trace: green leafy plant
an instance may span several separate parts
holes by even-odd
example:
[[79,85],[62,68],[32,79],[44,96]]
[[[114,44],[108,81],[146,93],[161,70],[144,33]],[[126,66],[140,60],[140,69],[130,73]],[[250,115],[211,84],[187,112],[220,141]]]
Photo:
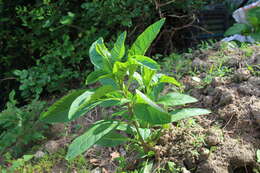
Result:
[[176,92],[180,84],[175,78],[159,73],[160,66],[152,59],[144,55],[152,42],[156,37],[164,23],[166,19],[161,19],[147,28],[137,39],[127,52],[125,46],[126,32],[123,32],[118,38],[111,50],[106,47],[102,38],[100,38],[92,44],[89,51],[90,59],[96,70],[87,76],[86,83],[87,85],[100,82],[101,86],[95,89],[73,91],[52,105],[48,110],[41,115],[42,120],[53,123],[58,122],[68,122],[86,114],[90,110],[99,105],[103,107],[118,106],[118,112],[114,113],[106,118],[95,123],[82,135],[76,138],[69,147],[66,159],[70,160],[87,150],[94,145],[107,146],[114,146],[128,142],[134,143],[141,147],[145,154],[151,152],[156,153],[154,146],[163,129],[168,127],[172,123],[189,117],[211,113],[207,110],[198,108],[186,108],[180,109],[174,107],[190,103],[197,102],[197,99],[181,93],[175,92],[168,93],[164,95],[160,94],[164,88],[164,83],[173,84]]
[[228,36],[236,34],[240,34],[248,36],[250,36],[256,41],[260,41],[260,18],[259,20],[260,12],[260,7],[254,7],[256,8],[249,9],[246,14],[247,19],[249,24],[237,23],[236,23],[232,26],[225,32],[225,36]]
[[43,131],[47,128],[43,123],[39,121],[39,116],[41,112],[45,106],[45,102],[35,101],[27,105],[20,108],[16,107],[17,101],[14,99],[15,93],[14,91],[9,94],[9,102],[7,103],[7,107],[4,111],[0,112],[0,155],[2,155],[9,150],[13,157],[17,157],[27,150],[30,145],[34,142],[44,139]]
[[10,166],[6,168],[2,166],[0,166],[0,171],[3,173],[11,172],[15,172],[19,169],[22,169],[23,166],[25,166],[26,162],[30,161],[33,157],[33,155],[23,155],[23,157],[15,160],[12,160],[10,155],[8,153],[4,156],[6,157],[5,160],[6,158],[5,162],[6,161],[12,166]]

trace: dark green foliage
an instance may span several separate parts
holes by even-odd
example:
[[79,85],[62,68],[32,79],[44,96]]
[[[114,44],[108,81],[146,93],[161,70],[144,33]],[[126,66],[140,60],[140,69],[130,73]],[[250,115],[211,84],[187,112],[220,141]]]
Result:
[[[1,16],[0,23],[2,28],[0,32],[0,43],[2,46],[0,64],[1,74],[0,78],[15,76],[21,84],[19,88],[22,92],[22,98],[31,98],[39,96],[44,91],[50,92],[60,91],[64,91],[68,88],[76,88],[68,85],[68,81],[77,80],[82,81],[82,76],[85,76],[92,67],[89,63],[88,54],[88,50],[91,43],[101,35],[108,39],[113,39],[121,29],[126,29],[132,26],[133,18],[143,15],[148,16],[148,11],[151,4],[140,1],[131,0],[125,1],[114,0],[98,1],[76,1],[72,0],[68,1],[61,0],[59,1],[42,0],[38,1],[0,1]],[[5,83],[12,82],[7,80]],[[15,71],[11,72],[16,69],[20,69]]]
[[43,129],[47,127],[38,121],[39,115],[45,106],[44,102],[37,101],[33,101],[33,102],[21,108],[16,107],[17,102],[14,99],[14,92],[11,92],[9,102],[7,103],[7,107],[4,111],[0,113],[0,155],[3,155],[6,151],[16,157],[23,153],[31,144],[44,138],[43,133]]
[[[88,50],[92,42],[101,36],[107,40],[114,41],[118,33],[123,30],[131,31],[131,36],[128,42],[132,42],[135,34],[140,32],[148,25],[158,18],[159,14],[159,10],[155,1],[131,0],[108,0],[92,1],[82,0],[78,1],[74,0],[62,0],[56,1],[46,0],[24,1],[20,0],[16,1],[0,0],[0,27],[0,44],[1,48],[0,53],[0,85],[2,92],[3,102],[7,101],[8,93],[13,89],[20,89],[22,98],[30,99],[39,96],[42,92],[49,93],[64,91],[68,88],[76,88],[78,83],[82,81],[83,77],[92,69],[88,56]],[[160,6],[160,11],[167,15],[173,13],[189,13],[200,7],[205,2],[201,0],[199,1],[188,0],[172,2],[169,0],[164,0],[159,3],[168,5]],[[110,52],[115,56],[117,54],[123,54],[122,50],[115,50]],[[117,43],[119,46],[124,40],[125,34],[122,34]]]

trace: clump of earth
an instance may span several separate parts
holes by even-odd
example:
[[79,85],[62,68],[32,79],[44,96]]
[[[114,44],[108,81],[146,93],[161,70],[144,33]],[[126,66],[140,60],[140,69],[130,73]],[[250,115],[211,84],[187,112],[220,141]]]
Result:
[[[221,77],[216,76],[212,79],[211,83],[199,88],[200,82],[194,82],[191,76],[184,76],[183,83],[187,86],[192,95],[200,100],[197,106],[201,106],[208,109],[212,110],[212,115],[197,117],[198,123],[202,126],[205,136],[205,143],[202,147],[198,149],[199,155],[184,157],[184,164],[186,159],[191,160],[192,166],[186,164],[191,172],[204,173],[248,173],[253,172],[253,168],[259,168],[259,165],[256,161],[256,152],[260,147],[260,76],[255,75],[248,67],[258,66],[258,73],[260,62],[260,46],[250,46],[246,51],[251,50],[250,56],[244,51],[238,48],[226,48],[224,51],[219,48],[203,51],[198,54],[194,54],[192,63],[193,67],[205,71],[209,70],[213,65],[217,66],[221,59],[224,60],[221,65],[232,69],[232,74]],[[202,73],[197,76],[203,80],[206,74]]]

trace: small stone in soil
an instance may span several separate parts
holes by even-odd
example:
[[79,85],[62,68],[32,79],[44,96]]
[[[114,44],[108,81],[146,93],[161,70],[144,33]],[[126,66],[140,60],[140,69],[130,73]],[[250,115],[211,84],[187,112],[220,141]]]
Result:
[[59,143],[55,142],[57,141],[52,140],[50,141],[48,141],[45,145],[46,152],[47,151],[49,151],[47,152],[51,154],[57,152],[59,148]]
[[218,145],[221,141],[220,134],[221,136],[221,130],[215,129],[209,129],[207,133],[208,135],[205,140],[205,142],[206,142],[208,146],[213,146]]
[[233,96],[231,92],[227,91],[223,91],[223,92],[220,99],[219,104],[222,106],[227,105],[231,103],[232,103],[233,99]]
[[34,157],[38,159],[43,157],[45,154],[44,152],[39,150],[40,151],[37,151],[34,155]]
[[201,148],[200,153],[200,157],[199,155],[200,159],[201,160],[205,160],[209,157],[210,153],[209,149],[205,148]]
[[240,68],[235,72],[234,79],[235,81],[239,82],[244,81],[249,79],[250,75],[250,71],[244,68]]

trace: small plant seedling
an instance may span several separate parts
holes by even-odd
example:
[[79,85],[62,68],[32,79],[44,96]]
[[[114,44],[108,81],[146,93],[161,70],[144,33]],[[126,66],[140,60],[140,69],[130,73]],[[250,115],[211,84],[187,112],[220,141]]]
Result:
[[[42,120],[53,123],[58,122],[68,122],[86,114],[89,111],[97,106],[107,107],[118,106],[118,112],[108,116],[104,119],[96,122],[83,134],[75,139],[69,147],[66,157],[67,161],[73,159],[87,150],[94,145],[105,146],[114,146],[128,142],[131,142],[141,147],[145,154],[155,150],[152,141],[156,141],[154,137],[158,138],[159,134],[158,130],[162,129],[173,122],[194,116],[211,113],[207,110],[198,108],[186,108],[180,109],[174,107],[190,103],[197,102],[197,99],[187,95],[176,92],[168,93],[164,95],[160,95],[165,83],[173,84],[176,88],[181,85],[175,78],[159,73],[160,66],[152,59],[144,55],[151,44],[156,37],[164,23],[166,19],[161,19],[147,28],[137,39],[127,52],[125,46],[126,32],[123,32],[116,41],[112,50],[108,50],[102,38],[100,38],[92,44],[89,51],[90,59],[96,70],[87,76],[86,83],[87,85],[100,82],[101,86],[95,89],[84,89],[74,91],[65,96],[51,106],[46,112],[41,115]],[[121,134],[129,134],[126,136]]]

